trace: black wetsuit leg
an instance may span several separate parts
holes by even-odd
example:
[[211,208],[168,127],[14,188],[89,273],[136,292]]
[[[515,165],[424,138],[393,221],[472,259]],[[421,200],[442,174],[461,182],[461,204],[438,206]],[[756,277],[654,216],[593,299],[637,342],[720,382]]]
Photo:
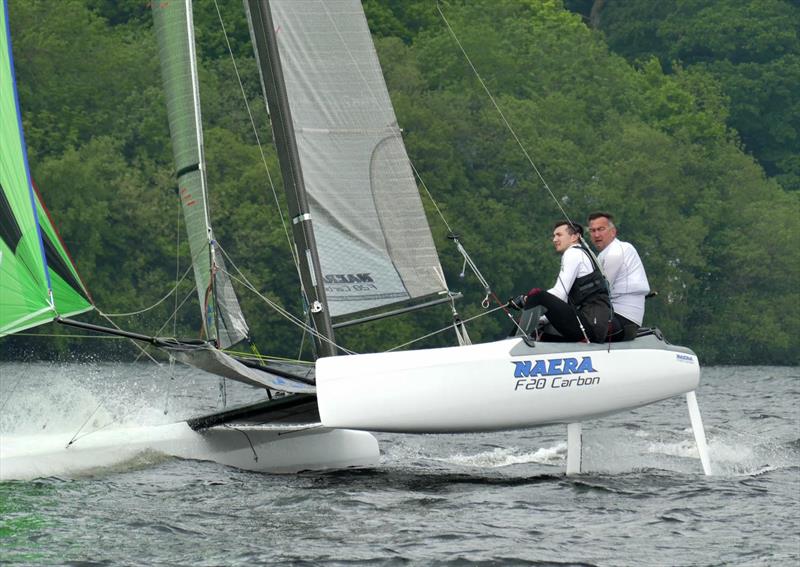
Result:
[[528,296],[524,309],[529,309],[538,305],[544,306],[547,310],[546,315],[552,325],[562,336],[562,341],[579,341],[585,338],[578,321],[576,310],[570,305],[548,292],[543,291],[534,295]]

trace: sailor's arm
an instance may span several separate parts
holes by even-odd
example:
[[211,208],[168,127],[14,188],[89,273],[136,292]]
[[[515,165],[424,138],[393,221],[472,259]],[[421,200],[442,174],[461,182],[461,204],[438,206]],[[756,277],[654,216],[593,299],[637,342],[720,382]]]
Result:
[[601,260],[603,272],[610,285],[613,286],[620,271],[624,265],[624,252],[621,246],[611,246]]
[[578,274],[583,256],[583,253],[577,248],[568,248],[562,256],[560,272],[553,288],[549,289],[548,292],[566,302],[568,301],[568,294]]

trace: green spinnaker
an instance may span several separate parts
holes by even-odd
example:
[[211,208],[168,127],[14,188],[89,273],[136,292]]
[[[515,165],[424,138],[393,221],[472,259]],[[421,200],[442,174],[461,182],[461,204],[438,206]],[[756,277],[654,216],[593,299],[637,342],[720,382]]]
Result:
[[7,2],[4,0],[0,18],[0,337],[51,321],[58,315],[69,316],[92,309],[92,305],[71,260],[33,187],[30,176],[15,81]]

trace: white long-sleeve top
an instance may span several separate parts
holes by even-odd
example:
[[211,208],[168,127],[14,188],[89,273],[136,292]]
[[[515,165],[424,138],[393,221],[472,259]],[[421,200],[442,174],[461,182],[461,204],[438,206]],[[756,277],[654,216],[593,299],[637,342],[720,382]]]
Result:
[[640,325],[642,324],[645,307],[645,297],[650,291],[649,285],[644,267],[634,246],[629,243],[621,241],[615,238],[598,256],[603,271],[610,285],[610,298],[614,312]]
[[576,279],[583,276],[591,274],[594,270],[592,263],[587,253],[581,250],[580,246],[571,246],[562,254],[560,271],[554,287],[548,290],[550,294],[555,295],[567,303],[569,292]]

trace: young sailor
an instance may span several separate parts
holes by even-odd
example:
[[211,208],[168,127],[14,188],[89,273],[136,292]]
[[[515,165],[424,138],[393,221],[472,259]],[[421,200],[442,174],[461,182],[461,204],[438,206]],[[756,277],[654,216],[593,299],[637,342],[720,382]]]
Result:
[[609,332],[609,339],[615,341],[634,339],[643,320],[645,308],[645,299],[650,290],[648,279],[640,258],[634,246],[629,243],[616,239],[617,231],[611,214],[604,212],[593,212],[588,216],[589,230],[593,244],[599,250],[598,259],[610,286],[610,299],[614,311]]
[[510,302],[511,307],[528,309],[541,305],[547,309],[546,316],[550,323],[562,336],[546,335],[540,339],[547,340],[605,342],[611,311],[609,298],[605,280],[589,251],[579,243],[584,230],[580,225],[562,220],[555,223],[552,240],[556,251],[562,255],[560,271],[554,287],[546,291],[536,288],[532,289],[527,295],[521,295]]

